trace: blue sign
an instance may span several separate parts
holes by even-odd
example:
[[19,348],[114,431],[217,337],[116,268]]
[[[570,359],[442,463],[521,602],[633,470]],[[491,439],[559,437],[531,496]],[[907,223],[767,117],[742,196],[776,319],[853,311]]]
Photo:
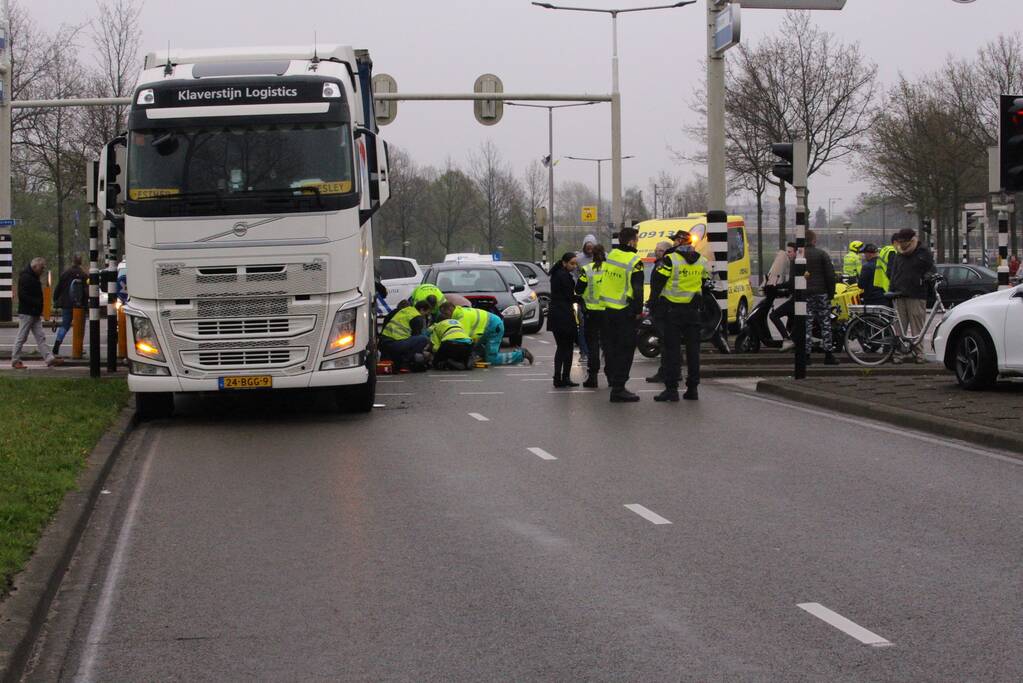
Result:
[[492,257],[493,261],[501,261],[501,252],[497,251],[496,251],[492,253]]
[[730,4],[716,14],[714,33],[714,52],[719,55],[729,48],[739,43],[741,34],[741,14],[740,5]]
[[16,223],[16,219],[0,219],[0,227],[13,227]]

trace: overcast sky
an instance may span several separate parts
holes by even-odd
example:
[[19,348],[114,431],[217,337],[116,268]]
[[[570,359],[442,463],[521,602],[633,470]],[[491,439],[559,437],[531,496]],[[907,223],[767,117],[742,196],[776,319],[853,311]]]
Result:
[[[609,92],[611,29],[607,15],[556,12],[531,6],[528,0],[307,0],[300,2],[201,0],[148,0],[143,13],[143,51],[174,47],[312,43],[314,30],[320,42],[337,42],[370,49],[377,71],[394,75],[401,91],[469,92],[477,75],[490,71],[502,77],[506,91]],[[674,166],[668,146],[693,148],[680,129],[694,118],[689,109],[693,92],[705,76],[698,63],[705,53],[705,0],[684,8],[623,15],[618,23],[623,111],[623,153],[637,156],[624,162],[624,185],[646,185],[662,169],[687,179],[698,168]],[[848,0],[845,11],[815,13],[815,21],[847,41],[860,43],[864,54],[878,64],[883,82],[892,83],[901,72],[911,76],[936,68],[949,53],[966,56],[1000,31],[1023,30],[1023,0],[979,0],[967,5],[947,0]],[[397,121],[383,130],[388,139],[410,151],[416,161],[441,166],[448,155],[460,163],[485,139],[492,138],[520,176],[530,160],[547,153],[546,110],[507,108],[501,124],[488,128],[475,123],[470,103],[430,103],[400,103]],[[610,156],[609,105],[601,104],[555,112],[555,156]],[[63,0],[21,0],[42,27],[87,20],[92,3]],[[849,170],[834,163],[827,177],[814,175],[811,196],[842,198],[835,211],[848,205],[868,186],[855,180]],[[751,43],[778,29],[782,11],[748,10],[743,15],[743,42]],[[556,179],[581,181],[596,187],[595,164],[563,160],[556,166]],[[590,7],[634,7],[651,3],[640,0],[581,0]],[[610,192],[609,165],[604,163],[604,197]]]

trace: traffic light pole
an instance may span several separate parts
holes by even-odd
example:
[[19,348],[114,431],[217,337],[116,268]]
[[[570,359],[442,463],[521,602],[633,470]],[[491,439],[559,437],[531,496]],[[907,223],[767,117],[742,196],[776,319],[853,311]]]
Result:
[[1008,245],[1009,239],[1009,217],[1007,212],[1003,210],[999,210],[998,215],[998,228],[999,232],[998,241],[999,254],[998,273],[998,290],[1009,289]]
[[805,253],[807,221],[806,198],[807,193],[806,187],[797,187],[796,226],[796,258],[793,266],[795,287],[794,296],[794,309],[795,317],[792,336],[794,344],[795,360],[794,375],[795,379],[805,379],[807,364],[806,344],[807,328],[807,314],[806,291],[807,286]]
[[87,181],[87,201],[89,208],[89,268],[88,291],[89,319],[89,360],[90,376],[97,379],[100,375],[100,274],[98,262],[99,228],[99,222],[97,202],[98,196],[98,162],[91,162],[86,165]]

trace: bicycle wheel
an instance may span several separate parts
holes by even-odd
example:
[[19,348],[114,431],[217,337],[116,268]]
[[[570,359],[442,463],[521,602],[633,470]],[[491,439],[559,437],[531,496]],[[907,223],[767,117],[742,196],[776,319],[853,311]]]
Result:
[[869,367],[878,366],[888,361],[894,352],[897,340],[895,329],[890,321],[880,316],[872,315],[865,315],[853,319],[849,322],[845,336],[845,350],[850,359],[858,364]]

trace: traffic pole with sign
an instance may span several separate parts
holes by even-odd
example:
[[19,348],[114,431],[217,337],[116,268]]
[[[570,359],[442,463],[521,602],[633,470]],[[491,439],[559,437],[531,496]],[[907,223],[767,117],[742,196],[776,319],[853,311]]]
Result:
[[[989,159],[989,192],[992,202],[992,210],[997,212],[998,232],[998,261],[997,266],[998,290],[1009,288],[1008,248],[1009,236],[1009,218],[1003,188],[1002,159],[1002,145],[988,147]],[[1003,129],[1000,134],[1006,134]]]
[[583,206],[581,209],[581,222],[586,223],[595,223],[598,219],[598,207],[592,206]]

